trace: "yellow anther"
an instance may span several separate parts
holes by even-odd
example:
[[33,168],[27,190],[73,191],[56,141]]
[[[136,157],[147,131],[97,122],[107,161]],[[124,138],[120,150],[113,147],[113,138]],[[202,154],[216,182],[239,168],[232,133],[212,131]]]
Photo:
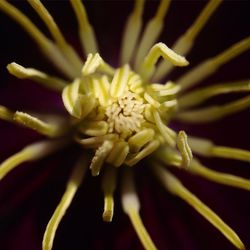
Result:
[[183,57],[179,55],[172,50],[167,47],[164,43],[156,43],[151,49],[148,54],[145,58],[142,64],[139,68],[139,72],[142,77],[146,80],[150,79],[153,74],[155,69],[155,65],[159,58],[162,57],[166,60],[177,66],[186,66],[189,64],[187,60]]
[[113,147],[114,143],[111,141],[104,141],[102,145],[97,149],[93,158],[92,159],[90,167],[92,175],[92,176],[96,176],[99,175],[100,170],[103,164]]
[[126,64],[126,65],[121,68],[117,69],[111,83],[110,89],[110,93],[111,97],[118,97],[122,95],[125,92],[128,82],[130,70],[129,65]]
[[111,166],[104,171],[104,175],[102,178],[102,187],[104,194],[104,205],[103,220],[107,222],[111,222],[113,217],[114,211],[114,199],[113,194],[115,190],[116,186],[116,169]]
[[143,146],[152,140],[155,134],[154,130],[152,129],[144,129],[138,132],[134,135],[129,138],[128,142],[130,150],[130,152],[134,153],[139,151]]
[[179,150],[182,157],[182,167],[187,168],[190,166],[191,162],[193,157],[192,152],[188,144],[187,137],[186,133],[184,131],[180,131],[178,134],[177,139],[177,146]]
[[129,153],[130,149],[128,144],[126,141],[121,140],[121,141],[116,141],[113,148],[108,156],[106,161],[116,167],[118,167],[122,165],[125,161],[127,156]]
[[57,91],[61,91],[66,87],[67,83],[65,80],[55,77],[49,75],[45,73],[32,68],[26,68],[14,62],[12,63],[7,65],[7,68],[9,72],[10,73],[18,78],[23,79],[30,79],[37,82],[42,85],[49,88]]
[[142,148],[142,150],[137,153],[130,155],[130,157],[125,161],[126,165],[131,166],[133,166],[141,160],[151,154],[160,146],[160,142],[157,140],[152,140],[152,141],[145,145],[146,146]]
[[82,69],[82,72],[83,76],[86,76],[94,73],[97,69],[103,62],[103,61],[99,54],[98,53],[94,54],[94,55],[90,53],[91,54],[88,54],[86,62],[85,61],[84,65]]
[[108,126],[107,122],[103,121],[86,121],[82,123],[79,130],[80,132],[86,134],[84,135],[93,136],[101,136],[106,134],[108,130]]
[[17,111],[18,112],[15,112],[13,119],[18,123],[23,125],[36,131],[39,133],[40,133],[49,137],[56,137],[60,136],[65,132],[65,128],[61,125],[64,125],[57,122],[60,120],[56,118],[59,118],[55,116],[55,119],[53,119],[53,123],[44,122],[36,117],[29,115],[29,114]]

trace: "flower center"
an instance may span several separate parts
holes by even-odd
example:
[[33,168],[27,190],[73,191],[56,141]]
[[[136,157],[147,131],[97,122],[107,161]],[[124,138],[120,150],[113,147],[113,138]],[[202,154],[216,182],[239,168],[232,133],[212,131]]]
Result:
[[126,137],[131,134],[140,130],[142,124],[145,120],[143,114],[145,108],[145,104],[143,103],[143,99],[138,95],[128,90],[125,94],[113,101],[111,105],[107,107],[106,111],[105,113],[108,119],[107,120],[109,128],[108,131],[110,133],[116,133],[121,134],[122,137]]

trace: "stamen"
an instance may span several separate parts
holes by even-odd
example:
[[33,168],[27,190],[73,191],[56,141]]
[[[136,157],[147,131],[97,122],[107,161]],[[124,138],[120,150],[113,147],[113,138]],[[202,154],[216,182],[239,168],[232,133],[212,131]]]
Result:
[[60,30],[55,22],[53,18],[45,7],[40,1],[41,0],[28,0],[28,2],[33,8],[37,13],[43,21],[49,30],[52,36],[58,45],[62,52],[67,58],[74,66],[77,70],[78,71],[80,71],[82,66],[82,61],[72,47],[67,43]]
[[162,136],[163,136],[166,143],[170,145],[168,146],[175,147],[176,143],[175,138],[176,140],[176,135],[172,133],[170,129],[162,122],[160,115],[155,109],[153,112],[153,114],[156,125],[160,132]]
[[162,146],[161,148],[154,153],[154,156],[163,163],[168,166],[174,166],[180,168],[182,165],[182,156],[176,150],[171,148],[167,146]]
[[92,27],[89,22],[86,10],[81,0],[70,0],[70,2],[75,12],[79,27],[79,35],[82,45],[82,47],[84,51],[86,56],[90,53],[94,53],[98,52],[98,48],[96,39],[95,34]]
[[125,26],[124,34],[122,39],[121,56],[120,54],[121,60],[121,64],[129,63],[130,60],[135,47],[141,30],[142,24],[142,14],[145,0],[135,0],[135,3],[133,11],[128,18],[126,23]]
[[169,81],[164,84],[160,84],[154,83],[156,84],[151,84],[151,85],[147,87],[153,90],[151,91],[157,92],[157,95],[160,96],[169,96],[177,94],[180,90],[180,87],[172,82],[170,81]]
[[184,131],[180,131],[178,134],[177,139],[177,146],[181,154],[182,158],[182,165],[184,168],[188,168],[190,165],[193,158],[192,152],[188,144],[187,137],[186,133]]
[[68,181],[65,192],[64,193],[51,218],[47,225],[43,238],[43,250],[51,250],[53,246],[53,243],[56,231],[61,221],[72,201],[78,189],[82,182],[87,166],[86,160],[83,156],[77,163],[73,170],[73,171]]
[[93,176],[98,176],[101,168],[103,164],[113,147],[114,143],[111,141],[104,141],[104,143],[96,150],[95,155],[92,159],[90,167],[92,175]]
[[78,75],[79,75],[79,71],[70,63],[68,61],[64,56],[62,53],[54,43],[42,34],[39,30],[31,21],[31,20],[16,8],[5,0],[1,0],[0,3],[0,9],[5,13],[15,20],[36,42],[45,55],[47,56],[49,60],[51,60],[63,74],[72,79],[73,78]]
[[144,129],[142,130],[129,138],[128,142],[130,150],[130,152],[138,152],[140,149],[154,138],[155,133],[153,129]]
[[216,95],[229,93],[234,92],[246,92],[250,91],[250,81],[248,80],[242,80],[244,81],[239,81],[231,83],[224,83],[216,85],[201,88],[190,92],[178,98],[178,106],[180,109],[184,109],[189,108],[202,103],[208,99]]
[[136,72],[139,68],[140,64],[143,60],[150,48],[151,48],[158,38],[164,26],[164,18],[168,10],[170,4],[170,0],[161,0],[155,16],[148,22],[144,30],[142,37],[138,46],[138,48],[135,59],[135,66]]
[[35,117],[23,112],[16,111],[13,118],[16,122],[21,124],[40,133],[49,137],[56,137],[60,136],[65,133],[65,127],[62,127],[62,124],[59,123],[59,117],[54,116],[53,123],[44,122],[36,117]]
[[91,54],[88,54],[86,62],[85,61],[84,65],[82,69],[82,72],[83,76],[86,76],[94,73],[98,67],[102,64],[103,60],[102,59],[98,53],[94,54],[94,55],[90,53]]
[[150,79],[150,78],[153,74],[155,69],[155,65],[158,60],[161,56],[166,60],[172,63],[177,66],[186,66],[189,64],[187,60],[183,57],[179,55],[172,50],[167,47],[164,43],[156,43],[151,49],[148,54],[145,58],[142,64],[139,68],[139,72],[142,77],[146,80]]
[[203,156],[210,157],[219,157],[229,159],[241,160],[242,161],[250,162],[250,151],[241,149],[228,147],[214,145],[213,142],[202,138],[192,137],[188,137],[189,144],[192,149],[194,152]]
[[203,203],[193,194],[187,189],[183,186],[181,182],[168,171],[158,166],[154,166],[154,170],[157,176],[164,186],[166,187],[168,191],[184,200],[186,202],[192,207],[206,219],[224,235],[233,245],[239,249],[244,250],[245,246],[244,245],[236,233],[216,214],[207,206]]
[[106,161],[116,167],[118,167],[122,165],[126,159],[127,156],[130,150],[130,148],[127,142],[122,140],[122,141],[115,142],[115,144],[108,157]]
[[250,191],[250,180],[230,174],[219,172],[208,168],[199,163],[196,159],[191,164],[189,171],[194,174],[202,177],[211,181],[221,184],[237,188],[244,189],[248,191]]
[[250,48],[250,37],[246,37],[246,38],[233,45],[223,52],[216,56],[212,58],[206,60],[185,74],[176,81],[176,84],[180,84],[181,87],[183,91],[184,90],[193,86],[197,84],[206,78],[217,70],[223,65],[225,64],[232,59],[244,52]]
[[110,83],[107,76],[105,75],[98,79],[93,79],[93,93],[94,91],[95,96],[99,101],[100,105],[105,107],[109,105],[111,101],[110,100],[109,90],[110,88]]
[[160,142],[157,140],[153,140],[147,144],[146,145],[142,150],[137,153],[130,155],[130,157],[125,161],[126,165],[131,166],[133,166],[141,160],[151,154],[160,146]]
[[115,74],[111,83],[110,90],[110,95],[113,97],[117,97],[121,96],[124,92],[128,82],[129,74],[129,67],[126,63],[126,65],[116,70]]
[[157,249],[144,226],[139,213],[140,205],[140,203],[138,197],[136,193],[135,187],[133,179],[132,172],[127,169],[126,173],[124,173],[123,177],[122,190],[121,197],[121,201],[124,212],[128,215],[135,230],[142,244],[146,250],[155,250]]
[[227,104],[219,106],[213,106],[189,111],[185,111],[179,112],[176,116],[177,119],[183,121],[191,123],[198,123],[211,122],[220,119],[224,117],[243,110],[249,107],[250,105],[250,96],[248,96],[235,101],[231,102]]
[[14,112],[13,112],[7,108],[1,105],[0,106],[0,119],[10,122],[14,122],[13,121]]
[[150,95],[146,92],[144,92],[144,99],[151,105],[153,105],[151,106],[157,109],[159,109],[161,105],[158,101],[157,101]]
[[43,141],[43,142],[34,143],[27,146],[17,153],[11,156],[3,162],[0,165],[0,180],[4,178],[8,173],[21,164],[25,162],[38,160],[46,156],[63,147],[65,144],[58,141],[52,142],[47,141]]
[[105,170],[102,180],[102,187],[104,194],[104,211],[102,216],[104,221],[107,222],[111,222],[113,217],[114,211],[114,199],[113,194],[115,190],[116,186],[116,174],[117,176],[116,170],[114,167],[110,166]]
[[95,136],[101,136],[107,134],[108,130],[108,126],[107,122],[103,121],[84,121],[81,125],[80,129],[79,130],[80,132],[86,134],[84,135]]
[[66,88],[67,82],[62,79],[56,77],[50,76],[49,75],[45,73],[32,68],[26,68],[14,62],[12,63],[7,65],[7,70],[8,68],[9,73],[20,79],[30,79],[41,84],[42,85],[49,88],[50,89],[58,91],[62,91],[65,86]]
[[80,79],[76,78],[73,83],[64,88],[62,95],[63,102],[65,107],[70,114],[78,119],[86,117],[93,109],[94,108],[96,103],[95,99],[91,94],[85,95],[79,93],[80,83],[81,83]]
[[[175,43],[172,48],[175,51],[179,54],[186,56],[193,46],[195,40],[199,33],[205,25],[210,17],[219,6],[221,4],[222,0],[210,0],[205,7],[200,13],[196,20],[195,21],[191,26]],[[157,68],[154,77],[154,81],[158,81],[165,76],[172,70],[174,66],[168,62],[164,61],[162,61]]]
[[113,141],[113,142],[118,140],[118,138],[119,138],[117,134],[109,134],[102,136],[92,137],[84,139],[81,139],[78,137],[75,138],[78,143],[87,148],[93,148],[95,149],[100,146],[104,143],[104,141],[108,140],[109,141]]

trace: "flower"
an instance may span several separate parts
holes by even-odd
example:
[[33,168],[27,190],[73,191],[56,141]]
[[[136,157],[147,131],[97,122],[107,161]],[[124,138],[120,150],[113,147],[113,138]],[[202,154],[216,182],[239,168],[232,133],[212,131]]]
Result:
[[[79,33],[86,56],[85,62],[82,61],[72,47],[66,42],[58,28],[40,1],[29,0],[30,4],[44,21],[52,35],[53,41],[44,36],[25,16],[6,1],[0,2],[0,8],[21,24],[41,48],[46,55],[68,78],[62,79],[31,68],[26,68],[16,63],[12,63],[7,66],[9,72],[19,78],[28,78],[62,93],[62,100],[69,115],[64,117],[56,115],[32,115],[25,112],[14,112],[2,105],[0,114],[2,119],[24,125],[52,139],[29,145],[3,162],[0,173],[2,178],[21,163],[25,161],[34,161],[53,153],[73,143],[83,145],[82,155],[73,171],[62,199],[49,222],[44,235],[43,249],[51,249],[58,225],[71,202],[77,189],[80,185],[87,166],[89,165],[93,176],[101,175],[104,195],[104,207],[103,220],[112,221],[114,206],[114,197],[117,171],[122,172],[122,182],[121,201],[124,211],[129,217],[142,243],[147,250],[156,248],[141,220],[139,212],[140,203],[136,191],[131,167],[140,164],[142,168],[148,167],[171,193],[178,196],[191,205],[227,237],[238,249],[244,249],[244,245],[234,231],[221,220],[218,216],[187,189],[181,183],[166,167],[171,166],[222,184],[249,190],[249,180],[208,169],[199,162],[197,158],[193,158],[193,153],[207,157],[218,157],[249,161],[249,151],[240,149],[218,146],[210,141],[188,135],[182,130],[176,132],[170,127],[173,120],[191,123],[203,123],[213,121],[248,107],[250,102],[248,96],[218,107],[194,108],[211,97],[222,93],[233,92],[249,92],[249,81],[245,80],[232,83],[225,83],[192,91],[184,92],[211,74],[228,61],[249,48],[250,42],[249,36],[218,55],[200,64],[173,83],[168,81],[164,84],[159,83],[172,68],[172,64],[179,66],[187,66],[188,62],[182,55],[187,54],[201,28],[219,5],[221,1],[210,1],[201,13],[195,23],[174,46],[173,51],[163,43],[154,44],[163,26],[163,19],[169,6],[169,1],[161,1],[155,17],[147,25],[139,41],[143,1],[136,1],[134,9],[129,17],[126,25],[121,53],[121,65],[114,70],[98,53],[94,32],[88,20],[84,6],[78,1],[70,1],[79,23]],[[161,62],[155,66],[160,57],[172,63]],[[134,60],[131,64],[133,52],[135,55]],[[139,44],[135,52],[134,49],[137,42]]]

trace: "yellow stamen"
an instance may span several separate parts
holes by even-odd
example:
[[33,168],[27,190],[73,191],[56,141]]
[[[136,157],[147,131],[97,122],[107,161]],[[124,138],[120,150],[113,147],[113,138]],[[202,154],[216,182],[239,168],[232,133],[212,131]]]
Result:
[[223,65],[225,64],[232,59],[244,52],[250,48],[250,37],[246,37],[246,38],[240,41],[233,45],[223,52],[216,56],[212,58],[206,60],[190,71],[185,74],[176,81],[177,84],[181,84],[180,85],[183,91],[184,90],[193,86],[197,84],[201,81],[206,78],[217,70]]
[[189,108],[202,103],[208,99],[216,95],[229,93],[234,92],[246,92],[250,91],[250,81],[248,80],[242,80],[244,81],[239,81],[231,83],[224,83],[206,87],[201,88],[190,92],[178,98],[178,106],[180,109],[184,109]]
[[139,44],[135,59],[135,69],[138,70],[141,62],[149,50],[156,41],[160,34],[164,26],[164,18],[166,14],[169,7],[170,1],[171,0],[161,0],[155,16],[150,20],[149,21],[146,26]]
[[[191,26],[175,43],[172,48],[175,51],[179,54],[186,56],[193,46],[194,42],[194,41],[211,16],[218,7],[221,4],[222,0],[210,0],[205,7],[200,13],[196,20],[195,21]],[[173,65],[165,61],[162,61],[157,68],[155,73],[154,78],[155,81],[159,81],[162,77],[166,76],[172,69]]]
[[159,160],[163,163],[168,166],[174,166],[180,168],[182,165],[182,156],[176,150],[171,148],[167,146],[164,146],[162,147],[154,153],[154,157],[155,156],[157,160]]
[[21,79],[30,79],[39,83],[44,86],[57,91],[62,91],[65,86],[66,88],[67,82],[62,79],[55,77],[49,75],[45,73],[32,68],[26,68],[14,62],[12,63],[7,65],[7,70],[8,68],[9,73]]
[[122,190],[121,197],[122,206],[124,211],[129,217],[134,228],[142,244],[146,250],[155,250],[157,249],[145,228],[142,221],[139,213],[140,207],[140,203],[137,195],[136,192],[133,179],[132,172],[127,169],[126,173],[123,176]]
[[0,180],[5,177],[8,173],[21,164],[28,161],[33,161],[38,160],[50,154],[59,149],[65,145],[65,143],[59,143],[58,141],[52,142],[47,141],[43,141],[43,142],[34,143],[29,145],[25,147],[20,151],[10,157],[0,164]]
[[81,138],[76,137],[76,141],[84,147],[89,148],[94,148],[94,149],[102,145],[106,140],[111,141],[117,141],[119,137],[118,136],[117,134],[109,134],[102,136],[92,137],[84,139],[79,139]]
[[130,152],[137,152],[145,145],[152,140],[155,134],[154,130],[152,129],[143,129],[137,133],[129,138],[128,142],[130,150]]
[[114,199],[113,194],[115,190],[116,186],[116,170],[114,167],[110,166],[108,167],[104,173],[104,175],[102,179],[102,187],[104,194],[104,205],[103,220],[107,222],[111,222],[113,217],[114,211]]
[[80,128],[79,130],[80,132],[86,134],[84,135],[95,136],[101,136],[107,134],[108,129],[108,125],[107,122],[103,121],[86,121],[82,123]]
[[81,83],[80,79],[76,79],[73,83],[65,87],[62,94],[62,97],[64,105],[68,112],[73,116],[77,118],[83,118],[89,114],[95,106],[96,102],[92,95],[91,94],[85,95],[79,93],[80,83]]
[[250,180],[230,174],[224,173],[223,173],[207,168],[201,164],[196,160],[194,160],[191,164],[189,171],[192,173],[200,176],[211,181],[221,184],[238,188],[243,189],[250,191]]
[[86,56],[90,53],[94,53],[98,52],[98,48],[96,40],[95,34],[92,27],[89,22],[86,10],[81,0],[70,0],[70,2],[75,12],[79,27],[79,35],[82,45],[82,47],[84,51]]
[[133,166],[141,160],[151,154],[160,146],[160,142],[157,140],[153,140],[147,144],[146,145],[142,150],[137,153],[130,155],[129,159],[128,159],[125,161],[126,165],[131,166]]
[[241,250],[245,249],[244,245],[236,233],[216,214],[207,206],[203,203],[193,194],[189,190],[183,186],[181,182],[168,171],[163,169],[163,168],[158,166],[154,166],[154,170],[157,176],[165,187],[173,194],[181,198],[191,206],[206,219],[215,227],[236,247]]
[[86,76],[94,73],[99,66],[101,65],[103,60],[102,59],[98,53],[97,53],[94,55],[90,53],[91,54],[88,54],[86,62],[85,61],[84,65],[82,69],[82,72],[83,76]]
[[172,50],[167,47],[164,43],[156,43],[151,49],[148,54],[145,58],[142,64],[139,68],[139,72],[142,77],[146,80],[148,80],[153,74],[155,69],[155,65],[159,58],[162,57],[166,60],[177,66],[186,66],[189,64],[187,60],[183,57],[179,55]]
[[203,108],[195,110],[179,112],[176,116],[177,119],[183,121],[193,123],[200,123],[211,122],[220,119],[224,117],[243,110],[249,107],[250,105],[250,96],[248,96],[238,100],[219,106],[213,106],[205,108]]
[[53,120],[54,123],[51,123],[45,122],[37,118],[26,113],[16,111],[13,118],[16,122],[21,124],[38,132],[49,137],[56,137],[60,136],[65,132],[65,128],[62,127],[62,124],[58,123],[57,124],[56,118],[59,122],[59,117],[55,117]]
[[157,110],[154,110],[153,113],[154,118],[156,125],[164,139],[167,144],[172,147],[175,147],[176,143],[175,138],[176,140],[176,135],[172,133],[174,132],[164,124],[160,116],[160,115]]
[[106,161],[116,167],[117,167],[121,166],[124,162],[129,152],[129,146],[127,142],[125,141],[117,141],[119,142],[115,142],[115,144],[108,157]]
[[189,144],[192,149],[194,152],[203,156],[210,157],[219,157],[229,159],[241,160],[242,161],[250,162],[250,151],[241,149],[215,145],[213,142],[202,138],[192,137],[188,137]]
[[1,105],[0,106],[0,119],[11,122],[13,122],[13,120],[14,112],[13,112],[7,108]]
[[66,189],[64,193],[51,218],[47,225],[43,238],[43,250],[51,250],[53,246],[53,243],[56,231],[61,221],[72,201],[78,189],[81,184],[87,167],[86,160],[82,157],[78,162],[74,168],[72,173],[67,183]]
[[191,163],[193,157],[192,152],[189,145],[188,146],[187,136],[185,132],[184,131],[180,131],[178,134],[177,139],[177,146],[181,154],[182,158],[182,165],[184,168],[188,168]]
[[50,32],[52,36],[58,45],[60,49],[62,52],[77,70],[78,71],[80,71],[82,66],[82,62],[81,60],[72,47],[67,43],[60,30],[55,22],[53,18],[45,7],[40,1],[41,0],[28,0],[29,3],[37,13],[46,25]]
[[98,176],[101,168],[104,162],[111,151],[113,147],[114,143],[111,141],[104,141],[102,145],[97,149],[93,158],[92,159],[90,167],[92,175],[93,176]]
[[128,65],[126,63],[126,65],[116,70],[115,74],[111,83],[110,90],[110,95],[113,97],[117,97],[121,96],[124,92],[128,83],[129,74],[129,70],[130,70]]
[[124,36],[123,34],[121,53],[121,64],[129,63],[130,60],[135,47],[141,30],[142,24],[142,14],[145,0],[135,0],[135,3],[133,11],[130,16],[129,16],[125,25]]
[[31,21],[31,20],[16,8],[5,0],[1,0],[0,3],[0,9],[16,21],[19,25],[23,27],[30,36],[36,41],[40,48],[43,52],[57,67],[60,71],[68,77],[70,78],[74,78],[75,76],[79,75],[79,71],[72,65],[67,60],[62,53],[54,43],[42,34],[39,30]]

